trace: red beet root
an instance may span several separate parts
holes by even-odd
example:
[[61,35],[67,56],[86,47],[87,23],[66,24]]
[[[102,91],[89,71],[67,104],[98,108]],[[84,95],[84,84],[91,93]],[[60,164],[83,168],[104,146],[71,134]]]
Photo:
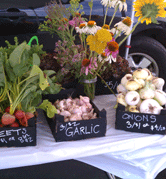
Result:
[[5,110],[5,112],[9,113],[10,111],[10,106],[8,106]]
[[27,127],[28,125],[28,121],[25,115],[22,119],[19,119],[20,124],[23,126]]
[[25,112],[21,110],[17,110],[14,115],[15,115],[15,117],[19,120],[23,118],[24,118],[25,114]]
[[11,115],[7,113],[4,113],[1,119],[2,124],[5,125],[9,125],[15,122],[16,119],[14,115]]
[[19,126],[18,122],[14,122],[14,123],[9,126],[11,127],[19,127]]
[[27,119],[27,120],[35,116],[34,115],[34,114],[30,112],[26,112],[25,115]]

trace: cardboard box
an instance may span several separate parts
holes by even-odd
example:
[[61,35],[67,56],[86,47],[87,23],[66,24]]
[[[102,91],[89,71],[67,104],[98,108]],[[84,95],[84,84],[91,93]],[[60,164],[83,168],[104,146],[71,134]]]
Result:
[[[68,122],[64,122],[64,116],[56,114],[53,118],[48,118],[45,113],[46,118],[51,130],[54,137],[57,142],[65,141],[78,140],[90,138],[99,137],[105,136],[106,130],[107,121],[106,120],[106,113],[105,109],[104,109],[100,111],[98,109],[92,101],[91,100],[92,107],[93,105],[94,110],[97,114],[97,118],[96,119],[84,120]],[[82,95],[84,96],[86,95],[80,94],[81,90],[80,91],[75,89],[70,89],[68,90],[62,90],[59,94],[51,95],[47,95],[43,96],[43,99],[47,99],[52,102],[54,102],[58,99],[62,100],[68,98],[70,95],[73,99],[75,98],[80,96],[78,95]]]
[[118,108],[116,110],[116,117],[115,128],[118,129],[133,132],[145,133],[152,134],[163,134],[163,136],[166,132],[166,109],[161,110],[161,115],[142,113],[136,113],[125,111],[125,106],[118,104]]
[[28,120],[28,127],[1,127],[0,130],[0,147],[20,147],[31,146],[35,146],[36,144],[36,117],[34,117]]

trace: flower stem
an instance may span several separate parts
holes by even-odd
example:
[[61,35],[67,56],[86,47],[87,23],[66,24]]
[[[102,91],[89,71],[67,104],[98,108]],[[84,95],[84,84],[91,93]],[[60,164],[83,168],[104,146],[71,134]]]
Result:
[[105,11],[104,21],[103,25],[105,25],[107,13],[108,11],[108,6],[107,4],[106,13]]
[[122,31],[119,31],[115,38],[115,41],[119,35],[120,35]]
[[119,5],[117,6],[116,7],[114,13],[109,24],[110,27],[112,23],[116,13],[118,9]]
[[148,16],[150,16],[148,15],[152,12],[151,11],[149,12],[138,21],[132,29],[128,35],[123,38],[125,39],[121,39],[123,40],[119,43],[119,48],[123,43],[126,39],[127,39],[130,34],[132,34],[132,33],[140,22],[142,21],[142,19],[146,18]]
[[113,93],[116,98],[116,94],[114,92],[105,81],[99,74],[100,73],[98,73],[95,71],[94,71],[98,77],[103,81],[101,82],[105,82],[104,83],[112,93],[112,95]]

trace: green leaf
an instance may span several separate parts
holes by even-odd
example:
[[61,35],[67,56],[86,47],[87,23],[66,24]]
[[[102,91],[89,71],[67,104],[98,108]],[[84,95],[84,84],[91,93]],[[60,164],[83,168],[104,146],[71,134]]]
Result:
[[13,67],[13,71],[17,77],[21,77],[27,70],[28,72],[29,67],[27,66],[25,66],[25,64],[20,63],[22,64],[18,64]]
[[43,72],[48,76],[55,74],[57,73],[53,70],[44,70]]
[[25,90],[25,91],[22,96],[22,101],[26,96],[30,95],[28,94],[34,91],[36,91],[37,87],[38,86],[34,85],[32,86]]
[[156,18],[157,17],[151,16],[151,19],[152,23],[157,24],[159,24]]
[[5,64],[5,70],[9,79],[9,81],[14,82],[16,78],[15,73],[13,71],[12,67],[10,65],[9,61],[7,60]]
[[5,86],[5,76],[3,67],[3,63],[1,59],[0,60],[0,86],[3,87]]
[[57,112],[57,110],[54,105],[50,104],[49,105],[47,109],[47,115],[49,118],[53,118],[54,116]]
[[50,118],[53,118],[54,116],[57,112],[57,110],[53,104],[52,106],[52,103],[50,101],[46,100],[44,100],[41,105],[40,105],[37,107],[43,110],[48,114],[46,115]]
[[33,65],[30,75],[30,76],[39,75],[39,85],[42,90],[45,90],[49,85],[47,78],[44,77],[44,73],[43,72],[37,65]]
[[41,89],[34,92],[29,93],[29,95],[25,97],[21,104],[22,105],[22,109],[26,112],[32,112],[32,110],[36,109],[37,105],[41,102],[42,98],[42,90]]
[[11,67],[15,67],[14,66],[21,63],[21,57],[23,52],[26,48],[27,44],[28,43],[24,42],[22,43],[14,49],[14,50],[10,55],[9,60]]
[[55,94],[59,93],[62,88],[61,85],[55,83],[51,83],[53,84],[50,84],[50,86],[46,88],[46,90],[42,93],[45,94]]
[[38,55],[36,54],[38,53],[33,53],[33,65],[41,66],[40,65],[40,59]]

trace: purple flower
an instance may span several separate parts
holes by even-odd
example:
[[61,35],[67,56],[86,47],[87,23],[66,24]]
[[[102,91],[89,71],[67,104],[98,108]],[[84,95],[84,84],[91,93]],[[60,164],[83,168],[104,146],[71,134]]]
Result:
[[88,73],[94,74],[91,72],[91,69],[95,69],[94,70],[96,69],[98,65],[97,64],[97,59],[95,56],[93,59],[93,56],[90,60],[88,59],[84,59],[82,62],[82,66],[80,74],[83,73],[85,73],[85,75],[88,75]]

